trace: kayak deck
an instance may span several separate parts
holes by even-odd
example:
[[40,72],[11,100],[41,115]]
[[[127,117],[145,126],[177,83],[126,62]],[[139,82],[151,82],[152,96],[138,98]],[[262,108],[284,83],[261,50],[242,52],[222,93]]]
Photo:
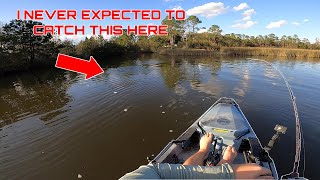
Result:
[[175,140],[171,141],[151,162],[164,163],[174,163],[172,164],[182,163],[191,156],[198,151],[200,139],[204,133],[213,133],[215,136],[214,142],[212,146],[212,151],[209,155],[208,160],[216,160],[222,157],[224,148],[230,145],[234,147],[239,152],[233,164],[241,164],[253,161],[271,170],[274,177],[278,177],[275,165],[269,154],[264,151],[255,133],[237,103],[232,98],[221,98],[216,102],[196,121],[180,136]]

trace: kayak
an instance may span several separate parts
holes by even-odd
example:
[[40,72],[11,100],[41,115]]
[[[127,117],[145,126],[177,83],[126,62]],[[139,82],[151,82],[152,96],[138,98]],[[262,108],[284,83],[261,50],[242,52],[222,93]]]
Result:
[[201,137],[206,133],[213,133],[214,137],[208,157],[205,161],[205,165],[212,166],[216,165],[222,157],[225,149],[229,145],[233,146],[237,150],[238,154],[232,164],[255,163],[271,170],[274,178],[278,179],[278,174],[273,160],[269,155],[265,148],[263,148],[259,140],[247,119],[234,99],[222,97],[218,100],[197,120],[181,135],[176,139],[169,142],[159,154],[152,159],[149,158],[149,162],[155,163],[159,163],[182,164],[187,159],[199,150],[199,142]]

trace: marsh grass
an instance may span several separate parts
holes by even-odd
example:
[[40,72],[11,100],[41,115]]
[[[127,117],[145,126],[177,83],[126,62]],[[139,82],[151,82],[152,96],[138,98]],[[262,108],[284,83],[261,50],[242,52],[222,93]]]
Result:
[[270,56],[275,57],[298,58],[316,58],[320,59],[320,50],[295,49],[281,48],[274,48],[252,47],[222,47],[219,51],[200,49],[190,49],[174,48],[176,49],[165,48],[158,50],[159,54],[167,55],[184,56],[225,56],[223,55],[232,56]]
[[226,48],[221,48],[221,52],[222,56],[224,54],[234,56],[273,56],[278,57],[297,58],[320,58],[320,50],[316,50],[298,49],[278,48],[272,48],[252,47],[224,47]]

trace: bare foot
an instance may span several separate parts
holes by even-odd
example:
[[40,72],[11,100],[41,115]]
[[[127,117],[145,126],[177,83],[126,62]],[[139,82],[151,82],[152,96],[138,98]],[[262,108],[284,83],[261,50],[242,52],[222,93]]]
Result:
[[221,165],[225,163],[227,163],[231,164],[236,157],[237,155],[236,149],[232,146],[228,146],[225,151],[223,155],[223,156],[222,160],[216,165]]
[[194,154],[186,160],[183,164],[184,165],[189,165],[198,166],[198,165],[202,166],[204,165],[204,161],[209,153],[210,147],[213,140],[214,135],[211,133],[203,135],[201,139],[200,140],[200,148],[198,152]]
[[203,135],[201,139],[200,140],[200,147],[199,152],[208,153],[210,149],[211,144],[213,141],[214,135],[212,133],[208,133],[204,135]]

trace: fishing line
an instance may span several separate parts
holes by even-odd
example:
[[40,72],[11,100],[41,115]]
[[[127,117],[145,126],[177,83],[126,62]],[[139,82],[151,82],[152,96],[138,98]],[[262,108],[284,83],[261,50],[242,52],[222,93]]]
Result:
[[302,172],[304,178],[305,176],[305,168],[306,170],[305,166],[306,162],[305,157],[305,143],[304,145],[305,142],[304,137],[303,133],[304,135],[302,128],[301,130],[302,143],[303,151],[303,172],[302,170],[303,174]]
[[[296,103],[296,98],[294,95],[290,85],[289,84],[286,78],[283,74],[276,66],[269,62],[264,60],[251,58],[246,58],[249,60],[253,60],[263,62],[270,66],[274,69],[280,74],[286,85],[289,92],[290,96],[293,106],[296,124],[296,151],[294,165],[292,172],[281,176],[281,179],[285,177],[299,177],[299,168],[301,149],[301,143],[302,135],[301,124],[299,118],[299,116]],[[305,159],[304,161],[304,170],[305,168]],[[303,142],[303,147],[304,145],[304,140]],[[303,174],[304,176],[304,172],[303,170]]]

